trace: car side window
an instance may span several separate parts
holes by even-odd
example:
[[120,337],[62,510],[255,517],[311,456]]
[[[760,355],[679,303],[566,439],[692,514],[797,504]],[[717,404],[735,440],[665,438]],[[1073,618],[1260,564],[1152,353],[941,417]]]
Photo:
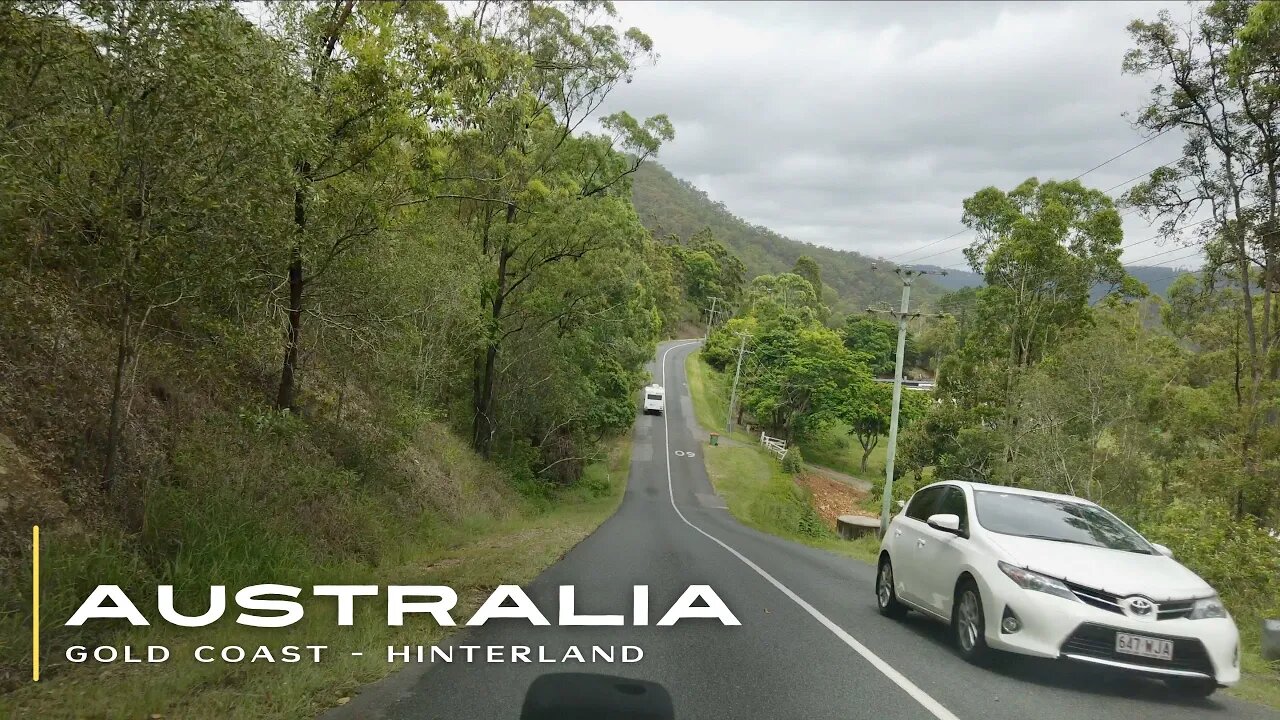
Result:
[[937,486],[936,488],[928,488],[919,492],[914,496],[909,505],[906,512],[906,516],[923,522],[933,513],[933,509],[937,502],[939,493],[946,488]]
[[954,486],[947,486],[943,495],[939,500],[934,512],[938,514],[953,514],[958,516],[960,520],[960,531],[968,533],[968,526],[967,503],[963,490]]

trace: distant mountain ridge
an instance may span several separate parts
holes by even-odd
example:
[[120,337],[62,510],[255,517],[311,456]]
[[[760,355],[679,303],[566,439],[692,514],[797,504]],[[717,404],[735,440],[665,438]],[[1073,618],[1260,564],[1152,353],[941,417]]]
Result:
[[[748,277],[790,271],[799,255],[809,255],[821,267],[823,282],[837,294],[825,299],[836,311],[844,313],[861,312],[869,305],[887,302],[896,305],[900,297],[901,287],[896,277],[886,269],[892,264],[854,252],[838,250],[791,239],[762,226],[754,225],[735,215],[722,202],[714,200],[691,183],[675,176],[660,164],[647,160],[632,177],[633,203],[642,222],[658,239],[673,234],[685,241],[706,227],[747,265]],[[932,276],[918,279],[913,286],[913,307],[929,306],[947,292],[966,287],[981,287],[982,277],[970,271],[949,269],[947,276]],[[1126,266],[1129,273],[1147,284],[1152,293],[1163,297],[1174,280],[1184,272],[1160,266]],[[1095,301],[1103,296],[1109,288],[1094,288]],[[937,266],[916,265],[923,269],[941,270]]]
[[[1126,265],[1125,269],[1129,274],[1145,284],[1153,295],[1167,297],[1167,290],[1177,278],[1192,271],[1156,266]],[[982,276],[972,271],[948,269],[947,275],[934,278],[934,282],[949,291],[956,290],[967,287],[981,287],[983,283]],[[1096,302],[1108,292],[1109,288],[1104,286],[1096,286],[1091,293],[1091,300]],[[937,266],[921,265],[915,267],[930,270],[941,270]]]
[[[722,203],[711,199],[707,194],[690,183],[674,176],[663,166],[650,161],[644,163],[632,177],[633,201],[642,223],[659,239],[673,233],[685,241],[706,227],[746,264],[749,276],[791,271],[798,256],[807,255],[817,262],[821,269],[824,284],[836,292],[836,298],[827,297],[825,301],[840,313],[862,312],[869,305],[888,302],[896,305],[901,295],[900,283],[881,261],[850,251],[841,251],[791,239],[762,226],[754,225],[735,215]],[[913,303],[927,304],[947,292],[943,287],[924,277],[913,285]],[[882,263],[879,270],[872,268],[877,261]]]

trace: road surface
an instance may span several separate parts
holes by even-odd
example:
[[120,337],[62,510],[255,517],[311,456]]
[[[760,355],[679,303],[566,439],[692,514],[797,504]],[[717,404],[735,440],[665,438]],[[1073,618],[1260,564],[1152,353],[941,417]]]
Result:
[[[553,621],[550,627],[533,627],[523,620],[500,620],[454,634],[451,645],[544,645],[556,657],[567,647],[638,645],[645,654],[640,663],[546,664],[422,663],[363,689],[351,702],[324,715],[324,720],[374,719],[517,718],[529,683],[543,673],[572,671],[612,674],[658,682],[669,691],[678,719],[819,718],[894,720],[1042,720],[1122,718],[1129,720],[1278,720],[1280,712],[1218,696],[1205,700],[1174,699],[1158,681],[1110,677],[1055,662],[1016,658],[990,670],[968,665],[951,650],[944,628],[912,615],[903,623],[881,617],[875,609],[873,567],[745,528],[731,517],[709,484],[701,456],[703,433],[697,426],[684,377],[685,359],[697,343],[663,343],[652,373],[668,392],[664,417],[641,416],[636,423],[629,484],[618,512],[525,590]],[[709,619],[684,620],[671,627],[556,627],[557,586],[575,585],[579,613],[629,613],[632,585],[649,585],[652,624],[690,584],[709,584],[742,623],[734,628]]]

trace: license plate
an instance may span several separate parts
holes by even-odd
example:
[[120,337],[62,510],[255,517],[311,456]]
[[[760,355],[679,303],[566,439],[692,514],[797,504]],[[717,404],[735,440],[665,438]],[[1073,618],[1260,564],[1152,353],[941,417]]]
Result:
[[1120,653],[1170,661],[1173,655],[1173,642],[1169,640],[1148,637],[1123,633],[1116,633],[1116,651]]

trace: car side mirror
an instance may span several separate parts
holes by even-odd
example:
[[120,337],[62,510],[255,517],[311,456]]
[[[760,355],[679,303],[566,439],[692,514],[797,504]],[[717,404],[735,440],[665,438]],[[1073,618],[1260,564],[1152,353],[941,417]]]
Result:
[[1157,552],[1164,556],[1172,558],[1173,556],[1173,551],[1168,547],[1161,544],[1156,543],[1152,543],[1153,547],[1157,550]]
[[958,516],[954,514],[937,514],[930,516],[927,520],[927,524],[931,527],[938,530],[954,534],[960,534],[960,520]]

